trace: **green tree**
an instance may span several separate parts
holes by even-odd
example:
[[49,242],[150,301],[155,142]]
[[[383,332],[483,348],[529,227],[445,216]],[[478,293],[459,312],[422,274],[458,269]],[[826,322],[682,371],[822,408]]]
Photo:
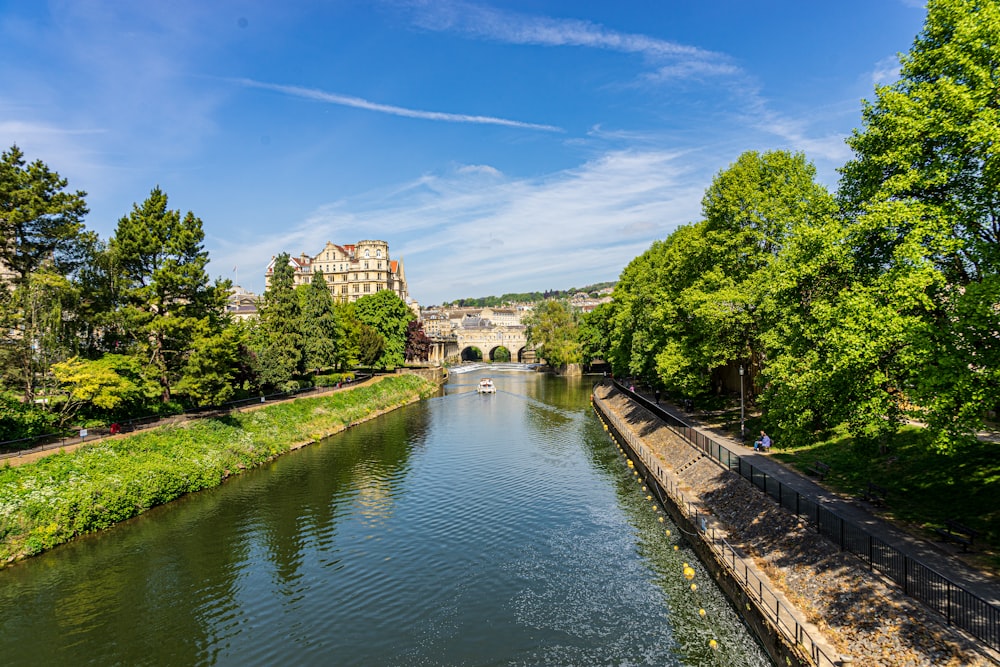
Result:
[[880,391],[908,399],[921,407],[914,416],[929,423],[942,450],[972,441],[986,409],[1000,405],[1000,314],[995,305],[1000,302],[1000,160],[1000,84],[996,55],[1000,48],[1000,5],[979,0],[929,0],[926,24],[908,54],[902,56],[900,80],[876,89],[875,100],[863,106],[863,126],[848,141],[856,156],[842,169],[841,194],[850,222],[846,243],[856,249],[854,270],[872,304],[899,313],[904,321],[885,320],[875,338],[879,355],[894,360]]
[[578,338],[578,327],[575,314],[566,303],[556,300],[546,300],[536,306],[525,322],[526,328],[526,337],[529,344],[533,345],[538,353],[549,365],[558,367],[567,364],[580,363],[583,358],[582,347]]
[[337,324],[337,337],[334,347],[335,357],[335,366],[337,370],[346,370],[354,367],[358,364],[360,352],[359,348],[360,330],[361,324],[357,317],[356,311],[353,303],[337,303],[333,306]]
[[14,146],[0,155],[0,370],[6,383],[17,388],[28,402],[33,401],[38,385],[45,382],[50,364],[71,356],[75,346],[73,326],[78,299],[69,277],[80,264],[82,247],[94,236],[84,231],[82,220],[87,212],[83,191],[67,192],[67,181],[40,161],[27,164],[19,148]]
[[91,406],[108,415],[125,414],[123,409],[142,404],[146,398],[157,396],[157,386],[144,379],[141,365],[136,358],[124,355],[108,354],[96,360],[88,360],[77,357],[52,365],[54,375],[68,393],[68,398],[62,409],[62,418],[64,422],[74,417],[81,408]]
[[300,296],[303,343],[303,363],[305,368],[318,369],[335,366],[337,362],[337,343],[342,334],[332,296],[322,271],[316,270],[309,285],[300,287]]
[[283,253],[275,259],[270,283],[263,296],[254,333],[252,345],[257,359],[260,382],[269,387],[282,387],[303,370],[304,346],[301,330],[301,310],[298,297],[294,287],[294,274],[288,253]]
[[588,363],[597,359],[608,360],[611,350],[610,345],[613,321],[613,303],[602,303],[589,312],[581,315],[579,325],[579,337],[582,348],[583,360]]
[[204,238],[201,221],[190,212],[182,217],[179,211],[168,209],[167,195],[156,187],[142,205],[135,204],[130,214],[120,219],[109,246],[120,289],[118,296],[120,305],[118,313],[124,334],[131,339],[131,348],[145,361],[147,372],[159,382],[163,403],[171,400],[171,387],[180,379],[196,337],[200,335],[214,335],[221,331],[228,282],[210,284],[206,270],[208,255],[202,245]]
[[358,350],[359,348],[359,360],[362,365],[369,368],[373,368],[379,363],[383,356],[385,349],[385,340],[381,334],[372,327],[362,323],[359,327]]
[[41,265],[50,264],[57,275],[68,275],[79,262],[80,243],[83,232],[83,218],[88,212],[83,191],[69,192],[65,190],[68,182],[39,160],[27,165],[22,151],[15,145],[0,155],[0,262],[12,272],[14,284],[23,285]]
[[682,293],[680,308],[692,321],[688,349],[708,371],[737,362],[745,362],[753,376],[762,365],[764,352],[759,336],[782,314],[764,312],[760,306],[771,286],[769,267],[781,251],[796,224],[806,225],[829,218],[836,209],[833,197],[815,181],[815,169],[802,154],[775,150],[761,154],[751,151],[741,155],[736,162],[716,177],[703,198],[704,228],[704,262],[697,276]]
[[187,358],[183,376],[176,386],[177,391],[187,396],[197,406],[220,405],[233,397],[236,391],[241,366],[239,357],[240,353],[240,332],[234,327],[229,327],[218,333],[203,332],[194,339],[190,353]]
[[383,290],[373,294],[364,296],[355,302],[355,309],[359,321],[377,331],[384,341],[384,347],[381,355],[374,365],[384,369],[399,367],[404,365],[407,327],[410,320],[415,319],[415,315],[401,298],[391,290]]
[[71,356],[77,346],[72,323],[74,309],[78,301],[75,286],[65,277],[54,272],[54,267],[46,265],[36,270],[11,290],[0,288],[0,342],[0,364],[5,380],[18,388],[27,402],[32,402],[40,388],[51,382],[50,365]]

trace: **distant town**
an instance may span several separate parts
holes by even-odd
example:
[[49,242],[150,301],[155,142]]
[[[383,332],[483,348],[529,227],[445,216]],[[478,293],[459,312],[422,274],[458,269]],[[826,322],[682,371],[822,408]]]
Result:
[[[614,282],[605,282],[579,288],[459,299],[439,305],[423,307],[410,296],[402,259],[390,259],[388,242],[382,240],[363,240],[355,243],[339,244],[329,242],[315,256],[303,252],[296,256],[289,256],[288,262],[293,272],[295,286],[309,283],[315,274],[322,273],[336,302],[352,302],[365,295],[388,289],[400,296],[423,323],[428,336],[452,336],[459,330],[522,326],[522,316],[533,309],[534,304],[549,299],[562,299],[579,312],[588,313],[601,304],[610,302]],[[261,296],[234,285],[228,297],[227,310],[233,318],[242,319],[255,317]],[[265,286],[269,285],[276,258],[272,257],[265,271]]]

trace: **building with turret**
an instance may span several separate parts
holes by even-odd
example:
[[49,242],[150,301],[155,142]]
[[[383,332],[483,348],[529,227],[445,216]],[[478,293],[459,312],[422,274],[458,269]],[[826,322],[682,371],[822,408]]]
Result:
[[[389,255],[388,243],[380,240],[363,240],[355,244],[339,245],[328,242],[316,256],[309,256],[304,253],[297,257],[289,257],[289,264],[293,269],[295,285],[310,283],[316,273],[322,272],[336,302],[352,302],[363,296],[390,289],[407,303],[411,303],[409,296],[402,259],[392,260]],[[269,287],[276,260],[273,256],[266,269],[265,285]]]

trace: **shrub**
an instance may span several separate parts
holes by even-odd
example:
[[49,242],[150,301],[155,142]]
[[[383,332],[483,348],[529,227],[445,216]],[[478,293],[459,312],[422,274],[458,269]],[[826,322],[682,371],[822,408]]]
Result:
[[57,416],[42,408],[30,404],[26,404],[15,398],[8,395],[0,395],[0,442],[25,438],[29,438],[54,432],[56,430]]

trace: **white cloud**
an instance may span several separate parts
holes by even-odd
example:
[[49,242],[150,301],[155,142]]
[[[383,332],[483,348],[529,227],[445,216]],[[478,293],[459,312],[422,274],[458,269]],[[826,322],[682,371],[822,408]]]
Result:
[[898,55],[884,57],[876,63],[871,75],[871,83],[875,86],[881,86],[890,84],[894,82],[899,78],[900,72],[900,65]]
[[459,167],[457,171],[462,174],[472,174],[474,173],[497,177],[502,176],[502,173],[494,167],[487,165],[464,165]]
[[701,75],[731,74],[738,71],[727,55],[693,46],[639,34],[619,32],[588,21],[532,16],[459,1],[445,2],[434,0],[412,3],[415,23],[422,28],[439,32],[452,32],[505,43],[562,47],[582,47],[641,55],[658,67],[658,78],[674,78]]
[[443,112],[419,110],[373,102],[365,99],[296,86],[260,82],[248,79],[237,79],[236,82],[244,86],[269,90],[293,96],[344,106],[404,117],[445,122],[495,125],[525,129],[553,132],[563,132],[561,128],[549,125],[525,122],[489,116],[472,115]]
[[213,264],[229,271],[238,258],[250,259],[260,275],[271,256],[282,251],[315,253],[327,242],[352,243],[363,238],[388,239],[393,258],[403,258],[412,296],[425,305],[462,297],[551,288],[566,288],[616,278],[629,261],[681,224],[697,219],[703,190],[715,165],[697,166],[688,153],[649,150],[610,152],[574,168],[536,179],[509,179],[496,172],[485,182],[481,171],[460,167],[445,175],[426,175],[407,184],[323,207],[286,232],[255,238],[249,246],[232,240],[212,249]]

